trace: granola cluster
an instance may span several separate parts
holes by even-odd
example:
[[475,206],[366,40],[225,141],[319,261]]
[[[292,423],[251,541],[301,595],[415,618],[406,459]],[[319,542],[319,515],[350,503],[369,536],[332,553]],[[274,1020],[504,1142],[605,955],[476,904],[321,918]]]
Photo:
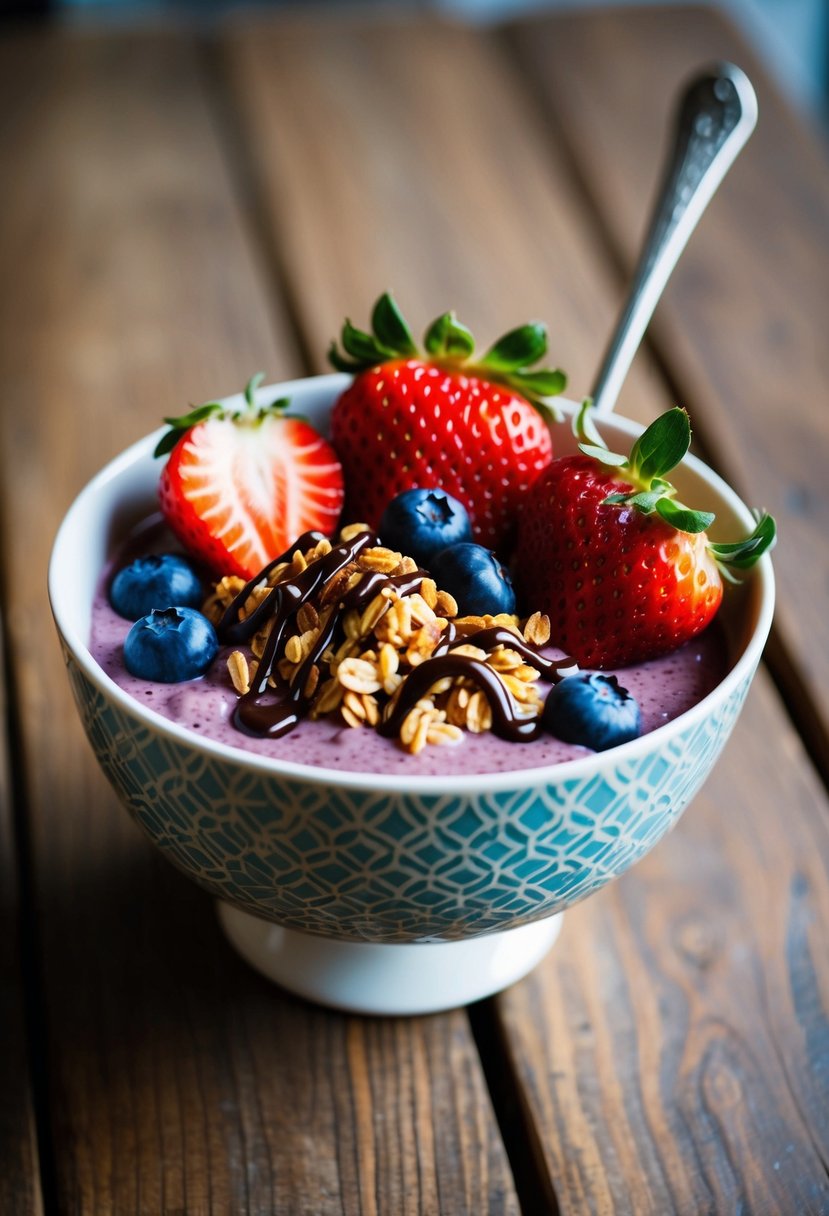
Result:
[[[540,648],[550,640],[549,618],[536,612],[521,627],[516,615],[458,616],[458,604],[428,576],[416,581],[414,591],[381,580],[376,594],[359,608],[342,608],[344,599],[369,575],[405,576],[419,569],[412,558],[384,547],[365,547],[301,606],[292,621],[293,626],[268,682],[272,689],[293,688],[301,672],[305,685],[301,692],[311,718],[336,714],[349,728],[376,727],[391,714],[408,674],[432,657],[451,621],[454,630],[453,655],[465,655],[484,663],[495,672],[509,694],[518,717],[537,717],[542,707],[537,671],[515,650],[501,644],[488,651],[463,640],[492,627],[506,628],[518,639]],[[408,712],[399,727],[399,742],[408,753],[416,754],[428,744],[458,743],[464,730],[479,733],[492,728],[492,710],[484,692],[465,676],[439,678]],[[237,614],[242,621],[259,608],[277,585],[296,576],[333,550],[331,541],[322,541],[276,566],[250,592]],[[249,655],[239,648],[231,653],[226,664],[234,688],[241,697],[249,693],[275,622],[271,615],[251,639]],[[202,610],[216,624],[247,585],[241,577],[222,577]],[[329,644],[309,669],[306,662],[335,613],[341,616]],[[368,528],[355,523],[343,529],[338,542],[347,542]]]

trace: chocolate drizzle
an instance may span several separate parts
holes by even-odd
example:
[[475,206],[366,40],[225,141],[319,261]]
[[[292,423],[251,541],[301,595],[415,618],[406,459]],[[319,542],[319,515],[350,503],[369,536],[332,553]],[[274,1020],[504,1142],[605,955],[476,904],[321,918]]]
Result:
[[436,682],[446,677],[463,677],[471,680],[485,693],[492,713],[492,730],[499,736],[512,742],[533,741],[541,732],[540,718],[522,718],[517,715],[512,697],[494,670],[484,662],[466,655],[456,655],[450,651],[431,658],[410,672],[391,711],[378,727],[379,733],[391,737],[396,736],[405,718],[420,698],[425,696]]
[[515,711],[515,704],[507,688],[489,665],[468,655],[454,654],[453,648],[462,645],[471,645],[488,652],[501,645],[517,651],[527,663],[535,668],[542,680],[553,683],[561,679],[563,670],[574,666],[574,661],[569,657],[559,660],[546,659],[535,649],[504,627],[487,628],[462,638],[457,638],[455,628],[450,624],[445,637],[428,660],[410,672],[400,690],[390,712],[378,728],[382,735],[395,736],[406,717],[419,699],[426,696],[433,685],[444,678],[463,677],[472,681],[486,695],[492,714],[492,731],[500,737],[512,742],[528,742],[538,737],[542,730],[540,718],[521,718]]
[[[241,609],[254,589],[269,578],[270,574],[283,562],[291,561],[297,552],[303,553],[327,538],[317,531],[309,531],[302,534],[292,546],[263,568],[253,579],[249,580],[225,611],[217,628],[218,635],[223,642],[232,643],[247,641],[259,630],[270,616],[279,614],[282,608],[281,602],[275,609],[272,596],[267,598],[244,620],[241,616]],[[313,572],[297,587],[301,574],[278,585],[280,590],[291,584],[291,589],[285,593],[290,598],[297,597],[296,610],[313,594],[324,577],[331,577],[353,558],[350,552],[339,565],[335,563],[325,571],[319,569],[320,563],[315,563],[302,573]],[[338,553],[346,547],[342,545],[337,547]]]
[[[230,718],[234,728],[252,736],[277,738],[292,730],[309,709],[311,698],[304,695],[313,669],[334,641],[345,611],[363,608],[386,587],[394,587],[402,597],[417,591],[428,574],[423,569],[396,576],[370,570],[339,599],[319,608],[320,631],[311,649],[294,674],[290,685],[275,674],[289,637],[290,625],[300,609],[357,559],[361,551],[376,544],[378,539],[367,530],[336,546],[295,575],[281,580],[249,616],[242,618],[243,607],[251,593],[281,564],[326,539],[318,532],[305,532],[293,545],[248,582],[225,611],[217,629],[222,642],[232,644],[249,641],[272,617],[274,621],[252,685],[239,699]],[[495,671],[483,661],[452,651],[460,645],[472,645],[489,652],[499,646],[512,648],[548,682],[560,680],[562,669],[573,667],[573,659],[549,660],[506,627],[491,627],[460,638],[453,623],[449,622],[433,655],[407,675],[378,730],[387,737],[396,735],[410,710],[439,681],[447,677],[465,677],[485,693],[492,712],[492,730],[504,739],[517,742],[535,740],[542,731],[539,718],[519,716],[512,696]],[[276,689],[268,686],[271,679],[279,685]]]
[[574,666],[574,660],[568,657],[558,660],[545,659],[539,652],[510,630],[499,626],[484,629],[463,638],[457,638],[453,626],[451,637],[445,635],[433,653],[433,659],[448,652],[455,646],[463,644],[474,646],[488,652],[499,646],[512,649],[521,655],[525,662],[534,667],[542,680],[552,683],[559,679],[559,670]]
[[[274,693],[267,686],[284,651],[290,623],[301,607],[351,563],[363,549],[374,543],[374,536],[366,531],[332,548],[329,553],[310,564],[301,572],[278,583],[252,614],[243,620],[241,610],[251,592],[280,564],[326,539],[317,532],[304,532],[291,548],[272,562],[242,589],[223,615],[217,631],[222,642],[248,641],[271,616],[274,620],[252,687],[238,700],[231,717],[232,724],[242,732],[256,736],[280,737],[294,728],[307,709],[309,701],[304,692],[312,666],[318,662],[334,635],[339,619],[337,604],[332,605],[311,651],[298,670],[292,683]],[[339,608],[357,607],[368,591],[362,586],[371,581],[371,574],[351,591],[362,592],[362,596],[346,595]],[[375,582],[371,595],[378,590]]]

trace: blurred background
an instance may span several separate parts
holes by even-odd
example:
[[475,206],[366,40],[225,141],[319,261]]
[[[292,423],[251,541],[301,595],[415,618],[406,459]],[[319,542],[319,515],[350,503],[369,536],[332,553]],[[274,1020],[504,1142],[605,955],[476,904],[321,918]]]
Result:
[[[755,48],[792,102],[825,125],[829,122],[829,0],[714,0],[708,5],[727,13]],[[161,18],[214,21],[230,9],[253,9],[341,7],[348,0],[272,0],[255,5],[234,0],[0,0],[0,15],[11,21],[49,18],[79,22],[147,22]],[[623,5],[630,0],[362,0],[362,7],[417,8],[443,11],[460,19],[478,22],[502,20],[522,13]],[[688,0],[644,0],[644,3],[679,4]]]

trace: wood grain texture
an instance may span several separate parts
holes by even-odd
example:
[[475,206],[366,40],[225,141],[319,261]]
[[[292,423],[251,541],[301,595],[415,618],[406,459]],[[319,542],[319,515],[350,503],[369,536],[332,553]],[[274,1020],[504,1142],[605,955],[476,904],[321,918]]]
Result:
[[[282,994],[250,971],[220,938],[206,899],[162,863],[110,851],[97,887],[88,880],[74,889],[72,931],[94,935],[96,948],[88,958],[75,959],[77,993],[62,1008],[60,1034],[61,1081],[72,1106],[56,1103],[61,1192],[72,1210],[96,1212],[271,1212],[305,1216],[328,1213],[437,1212],[442,1211],[516,1213],[517,1207],[466,1021],[461,1014],[423,1020],[365,1020],[324,1012]],[[115,880],[123,892],[118,904],[111,891]],[[119,810],[99,799],[110,815]]]
[[806,713],[801,725],[829,775],[829,619],[825,610],[829,557],[829,496],[825,491],[825,467],[829,452],[829,420],[817,403],[825,399],[829,365],[824,323],[829,303],[829,177],[825,147],[795,118],[732,28],[711,10],[638,10],[533,21],[510,32],[520,65],[561,132],[602,227],[625,268],[632,268],[664,144],[669,113],[681,81],[714,59],[733,59],[745,68],[758,88],[759,124],[685,251],[651,325],[652,342],[667,365],[712,460],[747,500],[775,513],[782,537],[774,560],[780,577],[777,629],[796,671],[787,673],[795,699],[802,681],[821,717],[822,731],[812,730]]
[[24,984],[20,943],[21,937],[19,859],[13,815],[13,789],[7,733],[9,708],[6,687],[4,621],[0,612],[0,1079],[0,1211],[18,1216],[38,1216],[43,1211],[34,1110],[34,1083],[30,1074],[27,1037],[24,1016]]
[[98,37],[55,35],[10,39],[0,46],[0,96],[13,119],[0,129],[5,211],[0,258],[8,291],[0,308],[2,493],[9,610],[35,868],[35,888],[46,1011],[56,1206],[66,1213],[381,1213],[517,1211],[512,1183],[466,1018],[459,1013],[420,1022],[368,1022],[322,1013],[279,993],[239,962],[218,931],[208,899],[156,857],[131,824],[98,772],[75,716],[44,597],[45,569],[50,542],[62,512],[87,477],[118,450],[186,402],[236,389],[259,366],[276,378],[301,371],[274,283],[258,272],[259,256],[217,133],[222,128],[207,87],[205,61],[187,37],[110,35]]
[[[826,1104],[828,967],[819,943],[826,926],[826,801],[779,706],[764,681],[710,788],[672,840],[618,887],[573,914],[573,928],[535,977],[497,1002],[502,1042],[518,1079],[527,1132],[565,1212],[820,1211],[826,1199],[822,1117]],[[425,315],[453,303],[474,324],[493,330],[524,314],[527,299],[547,319],[579,381],[585,385],[618,288],[576,189],[567,157],[533,117],[533,90],[479,36],[426,24],[365,26],[330,22],[239,30],[228,42],[230,75],[238,92],[274,244],[285,252],[285,269],[310,348],[322,349],[345,311],[358,320],[380,286],[400,281]],[[669,405],[670,396],[642,361],[626,398],[640,418]],[[669,373],[682,385],[685,364],[670,362]],[[549,19],[548,37],[554,43],[558,19]],[[280,124],[280,115],[299,112],[298,121]],[[330,133],[321,147],[312,132]]]
[[[376,292],[390,284],[415,320],[454,304],[485,340],[532,312],[550,321],[553,356],[571,370],[576,394],[587,385],[613,316],[617,283],[564,154],[541,120],[525,77],[491,37],[401,20],[375,26],[330,19],[241,28],[222,44],[231,96],[212,105],[208,69],[186,37],[17,40],[0,48],[0,95],[15,120],[0,129],[8,217],[0,235],[0,262],[15,290],[1,307],[0,354],[5,407],[0,420],[9,598],[42,931],[58,1200],[66,1212],[515,1212],[518,1205],[464,1015],[395,1022],[338,1017],[280,995],[241,964],[219,936],[205,898],[152,854],[116,806],[80,737],[42,599],[46,552],[59,516],[77,487],[104,459],[184,401],[234,389],[259,365],[275,376],[301,371],[275,285],[261,268],[277,266],[315,365],[346,312],[363,319]],[[825,799],[767,681],[760,681],[717,773],[678,829],[636,872],[569,915],[560,946],[534,977],[497,1002],[495,1013],[536,1153],[566,1212],[827,1212],[827,824]],[[646,356],[628,385],[625,407],[644,419],[669,400]],[[249,170],[260,194],[251,201],[227,165]],[[683,384],[686,366],[678,354],[669,371]],[[783,441],[770,431],[766,457]]]
[[[565,1213],[694,1211],[819,1212],[829,1211],[829,968],[822,944],[829,929],[827,797],[765,676],[760,675],[726,754],[677,829],[636,871],[570,914],[560,945],[531,979],[497,1000],[503,1039],[522,1083],[527,1113]],[[815,306],[823,282],[820,192],[828,178],[761,76],[754,72],[771,136],[757,136],[694,237],[664,301],[654,333],[658,352],[726,472],[745,486],[753,479],[784,519],[784,540],[775,563],[783,566],[784,630],[798,604],[797,628],[826,628],[810,617],[822,600],[803,605],[804,587],[786,592],[786,572],[808,537],[785,531],[787,475],[801,436],[809,432],[815,463],[826,431],[811,404],[820,381]],[[645,12],[561,18],[520,27],[509,38],[562,129],[601,222],[629,260],[652,180],[661,112],[654,95],[670,97],[681,68],[738,50],[708,15]],[[749,335],[782,323],[798,351],[771,375],[772,353]],[[825,548],[814,535],[810,581],[825,580]],[[806,395],[775,395],[788,375],[810,389]],[[815,633],[800,660],[815,659]],[[793,148],[776,150],[791,128]],[[740,422],[747,435],[743,449],[735,438]],[[725,351],[722,334],[734,334],[735,343]],[[763,275],[779,290],[760,289]]]
[[529,1118],[555,1184],[562,1214],[670,1212],[823,1213],[829,1210],[829,968],[824,944],[829,926],[829,831],[825,796],[767,681],[761,675],[732,738],[712,775],[673,833],[627,876],[567,914],[560,942],[533,976],[497,999],[504,1040],[522,1087]]
[[[595,246],[567,165],[522,92],[510,66],[489,40],[472,30],[404,17],[380,20],[336,18],[329,12],[318,19],[243,22],[225,38],[228,68],[243,128],[250,133],[252,173],[262,194],[261,213],[281,258],[295,310],[318,369],[325,370],[325,353],[346,315],[364,326],[376,296],[391,288],[418,337],[434,317],[452,307],[484,344],[532,316],[549,323],[551,364],[560,363],[570,375],[570,396],[586,393],[614,317],[614,277]],[[633,371],[623,397],[633,416],[648,417],[662,400],[645,357]]]

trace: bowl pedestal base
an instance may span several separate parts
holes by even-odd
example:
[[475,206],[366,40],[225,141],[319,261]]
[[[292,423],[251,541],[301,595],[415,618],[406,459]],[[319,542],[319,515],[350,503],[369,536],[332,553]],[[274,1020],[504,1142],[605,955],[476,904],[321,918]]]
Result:
[[380,1015],[411,1015],[433,1013],[463,1005],[497,993],[527,975],[548,951],[559,934],[563,913],[523,926],[461,941],[405,944],[383,944],[333,940],[278,926],[222,902],[218,903],[218,918],[229,941],[249,964],[287,990],[318,1003],[351,1012]]

